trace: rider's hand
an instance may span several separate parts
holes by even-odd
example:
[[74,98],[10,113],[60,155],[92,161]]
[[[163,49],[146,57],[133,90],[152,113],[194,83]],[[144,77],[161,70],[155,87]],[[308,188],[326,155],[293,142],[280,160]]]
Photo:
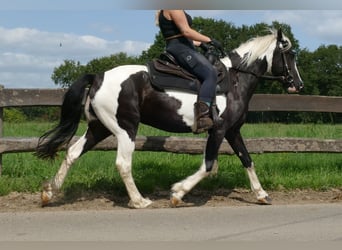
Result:
[[215,39],[210,39],[212,40],[208,43],[213,46],[217,49],[221,50],[222,52],[223,49],[222,44],[218,41]]
[[199,46],[199,47],[205,51],[208,51],[210,47],[209,43],[201,42]]

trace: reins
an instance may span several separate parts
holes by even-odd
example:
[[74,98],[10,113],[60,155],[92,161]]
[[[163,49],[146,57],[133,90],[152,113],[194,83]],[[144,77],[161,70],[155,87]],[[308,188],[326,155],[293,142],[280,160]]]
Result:
[[255,73],[254,72],[241,69],[241,68],[232,67],[229,69],[235,70],[237,72],[248,74],[252,75],[257,78],[267,80],[279,80],[281,81],[286,79],[286,76],[275,76],[263,75]]
[[289,83],[292,83],[293,81],[291,74],[290,76],[290,71],[288,65],[285,55],[285,52],[289,51],[291,47],[292,46],[285,46],[284,48],[280,48],[280,51],[283,62],[284,72],[285,72],[284,75],[280,76],[273,76],[261,74],[258,74],[252,71],[245,70],[238,67],[235,67],[229,68],[236,71],[237,72],[239,72],[252,75],[257,78],[267,80],[286,81]]

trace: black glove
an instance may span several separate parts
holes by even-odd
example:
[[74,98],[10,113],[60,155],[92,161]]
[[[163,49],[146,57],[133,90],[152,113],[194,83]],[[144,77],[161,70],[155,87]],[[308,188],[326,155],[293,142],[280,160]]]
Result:
[[210,39],[212,40],[208,43],[211,45],[215,47],[215,48],[221,50],[219,51],[223,51],[223,48],[221,43],[215,39]]
[[205,51],[205,52],[209,50],[210,48],[210,47],[209,43],[201,42],[199,46],[199,47]]

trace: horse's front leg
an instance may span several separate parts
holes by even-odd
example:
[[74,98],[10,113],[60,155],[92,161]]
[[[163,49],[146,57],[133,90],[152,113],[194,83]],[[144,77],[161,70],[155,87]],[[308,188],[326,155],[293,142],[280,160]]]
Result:
[[203,179],[209,175],[213,170],[217,170],[217,164],[218,151],[224,137],[224,132],[216,130],[212,130],[209,135],[206,145],[204,158],[199,170],[192,175],[181,181],[173,185],[171,192],[171,205],[176,206],[180,203],[185,194],[186,194],[197,184]]
[[226,137],[226,138],[237,156],[238,156],[244,167],[246,168],[247,172],[249,178],[252,191],[255,193],[258,201],[264,204],[271,204],[271,200],[269,196],[265,190],[262,187],[255,171],[254,163],[253,162],[247,149],[245,145],[239,129],[235,129],[237,130],[231,130],[227,132]]

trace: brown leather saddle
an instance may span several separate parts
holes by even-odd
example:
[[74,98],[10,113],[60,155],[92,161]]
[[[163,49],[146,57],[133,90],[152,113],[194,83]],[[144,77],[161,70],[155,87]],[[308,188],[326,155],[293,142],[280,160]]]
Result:
[[[161,91],[170,90],[180,90],[178,91],[193,93],[198,94],[201,84],[201,82],[192,74],[180,66],[178,64],[173,56],[169,53],[165,51],[166,52],[161,53],[160,57],[153,60],[147,63],[148,72],[150,77],[152,86],[156,89]],[[216,92],[217,94],[228,93],[228,72],[224,64],[220,60],[216,60],[213,63],[214,67],[216,67],[218,74],[218,78]]]

